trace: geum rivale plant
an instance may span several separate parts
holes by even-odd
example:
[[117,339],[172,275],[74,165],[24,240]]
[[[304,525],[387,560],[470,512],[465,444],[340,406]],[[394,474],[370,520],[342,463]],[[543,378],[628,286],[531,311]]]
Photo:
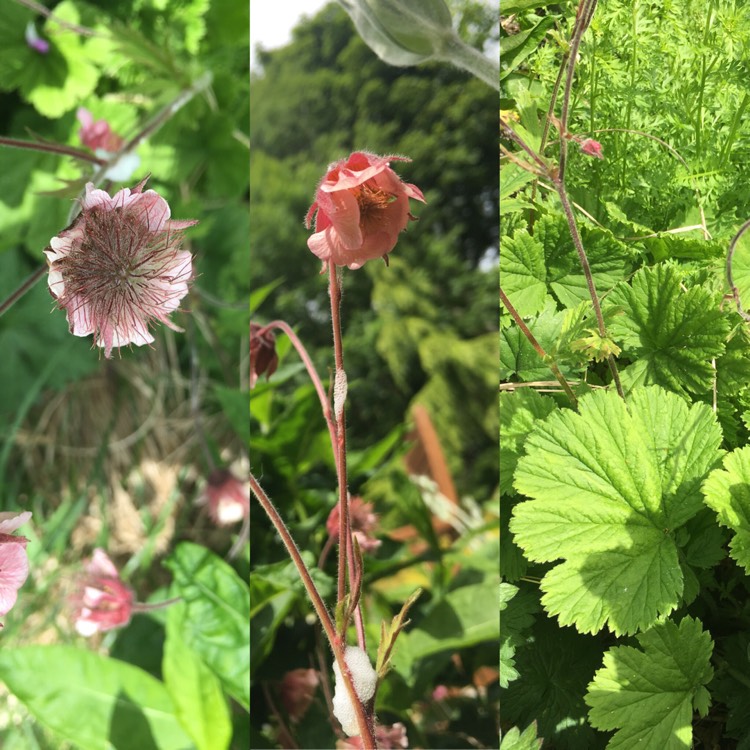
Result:
[[[251,476],[251,488],[275,527],[301,577],[334,656],[335,692],[332,699],[332,711],[347,736],[358,737],[362,748],[373,749],[377,746],[374,706],[378,682],[386,674],[396,638],[405,624],[406,613],[416,596],[410,597],[389,627],[382,626],[376,667],[372,666],[366,651],[365,630],[360,603],[363,575],[362,548],[354,531],[353,514],[354,500],[348,492],[345,406],[348,388],[345,368],[340,310],[343,267],[358,269],[369,260],[386,259],[396,244],[399,235],[414,218],[410,212],[410,198],[425,202],[422,192],[414,185],[400,181],[389,162],[407,159],[396,156],[379,156],[365,152],[354,152],[347,158],[330,165],[318,188],[306,219],[307,226],[315,230],[308,240],[308,247],[322,262],[322,272],[327,273],[333,332],[334,370],[331,399],[327,393],[303,344],[285,321],[275,321],[263,326],[251,322],[251,384],[255,384],[260,375],[271,376],[277,365],[273,329],[286,334],[298,352],[315,387],[330,437],[338,481],[337,532],[331,535],[338,543],[337,590],[333,616],[320,595],[296,545],[281,517],[255,476]],[[347,645],[347,633],[351,624],[355,626],[357,645]]]
[[[521,744],[557,748],[689,748],[698,738],[710,747],[750,738],[747,716],[748,523],[750,504],[747,436],[750,341],[746,328],[748,297],[746,223],[732,241],[726,263],[716,260],[723,250],[717,241],[672,238],[655,252],[623,243],[604,227],[582,226],[566,180],[577,159],[607,159],[607,145],[570,131],[574,73],[581,41],[594,15],[596,0],[581,0],[550,100],[537,107],[515,89],[517,111],[502,111],[501,122],[506,233],[501,242],[501,299],[506,312],[501,321],[501,412],[501,491],[503,498],[502,564],[506,582],[501,585],[501,663],[503,747]],[[539,198],[543,187],[554,200]],[[560,138],[548,142],[554,127]],[[582,157],[569,148],[577,142]],[[664,245],[673,252],[665,262]]]

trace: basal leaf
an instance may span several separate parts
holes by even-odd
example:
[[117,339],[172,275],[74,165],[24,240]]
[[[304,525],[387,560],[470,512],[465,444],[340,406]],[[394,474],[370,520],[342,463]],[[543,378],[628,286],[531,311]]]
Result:
[[59,737],[74,743],[83,750],[107,750],[113,747],[124,750],[139,750],[143,748],[166,750],[183,750],[191,744],[174,713],[174,706],[164,685],[142,670],[124,662],[70,646],[55,645],[5,648],[0,651],[0,678],[11,692],[28,708],[38,722],[49,728]]
[[164,564],[173,571],[176,590],[186,604],[186,615],[183,621],[182,635],[188,645],[218,677],[227,691],[243,706],[249,707],[249,629],[250,607],[248,586],[227,563],[204,547],[183,541]]
[[616,635],[650,627],[658,618],[671,612],[679,603],[683,585],[674,532],[701,509],[700,484],[720,458],[721,431],[709,406],[699,403],[690,407],[679,397],[656,387],[634,389],[626,403],[613,392],[598,391],[581,398],[579,414],[569,410],[553,412],[545,422],[539,422],[526,441],[526,455],[519,460],[515,480],[516,490],[532,499],[515,506],[510,528],[529,559],[537,562],[564,561],[545,574],[541,584],[544,607],[564,625],[574,624],[580,632],[595,632],[607,625]]
[[504,734],[500,745],[500,750],[540,750],[543,745],[543,740],[537,737],[537,731],[536,724],[532,723],[521,733],[517,727],[513,727]]
[[[601,661],[604,649],[600,638],[580,634],[571,628],[559,628],[554,620],[540,615],[532,627],[524,632],[526,642],[516,655],[516,666],[522,677],[501,691],[502,716],[505,721],[521,726],[536,720],[539,734],[556,750],[576,750],[599,747],[597,734],[586,722],[588,708],[583,699],[586,689]],[[505,628],[501,614],[501,628]]]
[[505,583],[500,583],[500,687],[507,687],[509,683],[518,678],[519,674],[515,667],[514,657],[516,649],[523,641],[526,636],[525,632],[530,628],[534,621],[534,614],[538,609],[538,602],[530,597],[527,593],[519,593],[518,587]]
[[504,239],[502,252],[500,256],[500,279],[503,290],[520,315],[525,317],[538,313],[543,309],[547,292],[546,283],[546,271],[544,259],[544,249],[540,242],[530,235],[526,229],[521,229],[511,238]]
[[511,392],[504,392],[500,394],[499,402],[500,424],[500,494],[513,494],[513,478],[518,458],[521,453],[524,441],[538,419],[545,419],[557,406],[552,398],[543,396],[530,387],[516,389]]
[[169,608],[162,668],[165,683],[175,705],[175,712],[181,723],[195,743],[197,750],[226,750],[231,740],[232,732],[229,709],[218,679],[186,643],[182,635],[187,608],[183,603]]
[[[542,217],[535,227],[535,236],[544,246],[547,269],[547,278],[553,292],[565,307],[572,308],[584,301],[590,301],[590,296],[577,251],[570,236],[567,222],[563,216],[555,214]],[[598,293],[600,297],[626,278],[632,267],[631,251],[610,233],[601,229],[582,226],[581,231],[582,241]]]
[[608,750],[683,750],[692,747],[692,717],[694,709],[705,715],[710,700],[705,686],[714,674],[710,664],[713,646],[710,634],[702,629],[701,622],[686,616],[679,625],[667,620],[637,637],[640,648],[621,646],[610,649],[604,656],[604,666],[596,673],[584,699],[591,708],[589,715],[592,726],[602,730],[617,730],[607,746]]
[[624,314],[614,317],[609,325],[609,333],[622,345],[623,355],[637,362],[629,379],[642,385],[657,384],[681,394],[701,394],[710,390],[714,375],[711,360],[722,355],[730,325],[712,294],[699,286],[683,291],[678,271],[674,266],[663,264],[650,268],[643,268],[635,274],[631,284],[620,284],[608,298],[608,303],[621,309]]
[[746,572],[750,572],[750,445],[731,452],[725,457],[722,469],[717,469],[710,474],[703,486],[706,504],[717,513],[720,524],[735,532],[730,545],[730,556],[744,568]]

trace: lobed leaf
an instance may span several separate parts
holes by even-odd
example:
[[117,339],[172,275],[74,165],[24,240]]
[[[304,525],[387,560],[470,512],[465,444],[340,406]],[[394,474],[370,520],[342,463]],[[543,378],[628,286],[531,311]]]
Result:
[[590,706],[589,717],[593,726],[602,730],[617,730],[607,746],[608,750],[629,750],[637,746],[641,750],[679,750],[692,747],[692,716],[695,709],[704,717],[711,701],[705,686],[714,677],[710,661],[713,650],[713,642],[709,633],[703,630],[700,621],[685,616],[679,626],[669,620],[636,637],[641,649],[622,645],[611,649],[604,655],[604,666],[596,673],[585,697],[586,703]]
[[612,392],[598,391],[581,398],[579,414],[569,411],[554,412],[546,421],[538,423],[526,442],[526,455],[519,460],[515,478],[515,489],[532,499],[515,506],[509,529],[532,561],[547,562],[564,559],[542,578],[543,605],[565,625],[573,623],[580,632],[595,632],[607,625],[616,635],[650,627],[658,618],[671,612],[679,603],[684,584],[674,532],[701,509],[700,484],[720,458],[721,431],[709,406],[699,403],[689,407],[681,398],[658,387],[636,388],[625,402]]
[[711,361],[724,353],[729,324],[710,292],[697,286],[683,292],[678,271],[674,266],[662,264],[651,268],[643,268],[636,273],[631,284],[619,284],[608,298],[609,304],[619,308],[625,313],[614,318],[609,325],[609,333],[617,340],[622,340],[623,355],[635,362],[622,372],[624,382],[642,385],[657,384],[683,395],[705,393],[710,390],[715,373]]

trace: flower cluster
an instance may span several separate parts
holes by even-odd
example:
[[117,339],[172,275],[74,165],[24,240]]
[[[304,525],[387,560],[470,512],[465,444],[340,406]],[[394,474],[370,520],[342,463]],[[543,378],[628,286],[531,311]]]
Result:
[[168,203],[153,190],[142,191],[148,177],[131,189],[125,188],[112,196],[88,183],[80,214],[72,224],[51,240],[49,248],[45,250],[49,267],[48,286],[60,309],[66,310],[70,331],[77,336],[94,335],[94,343],[104,349],[105,357],[110,358],[113,349],[129,344],[144,345],[155,341],[148,328],[155,320],[175,330],[181,330],[167,318],[187,293],[192,276],[192,255],[181,249],[182,231],[197,221],[171,221]]
[[401,231],[405,229],[409,220],[415,218],[410,213],[409,198],[426,202],[422,192],[413,184],[402,182],[388,164],[392,161],[409,161],[406,157],[390,156],[383,157],[365,152],[355,152],[348,158],[329,165],[327,172],[317,189],[315,199],[307,214],[305,224],[309,228],[315,216],[315,232],[308,240],[308,248],[325,263],[330,260],[338,266],[347,266],[351,269],[358,269],[368,260],[382,257],[387,261],[387,255],[394,247]]

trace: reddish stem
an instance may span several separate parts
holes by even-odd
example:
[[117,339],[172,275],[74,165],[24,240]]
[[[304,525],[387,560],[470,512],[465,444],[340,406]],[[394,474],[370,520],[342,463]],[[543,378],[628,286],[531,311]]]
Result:
[[296,567],[328,640],[340,669],[345,686],[350,698],[351,703],[354,708],[361,739],[364,750],[377,750],[371,720],[357,694],[353,684],[350,672],[344,658],[345,641],[336,634],[333,621],[315,585],[296,544],[278,512],[252,473],[250,473],[250,489],[258,500],[274,526]]

